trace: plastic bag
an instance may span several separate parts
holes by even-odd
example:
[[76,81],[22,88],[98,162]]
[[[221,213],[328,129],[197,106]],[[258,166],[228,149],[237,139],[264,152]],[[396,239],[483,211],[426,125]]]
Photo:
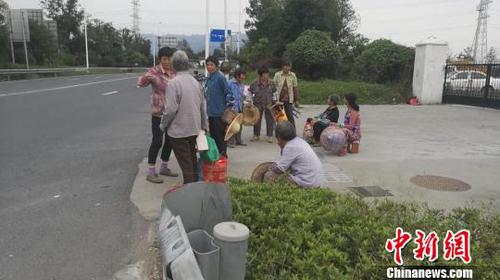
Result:
[[218,161],[211,163],[207,163],[209,162],[202,161],[201,165],[202,173],[203,180],[206,182],[225,183],[227,179],[227,168],[228,162],[227,158],[223,157],[221,157]]
[[207,151],[204,151],[200,153],[200,155],[201,159],[205,162],[209,162],[210,163],[218,161],[220,157],[220,154],[217,147],[216,143],[214,139],[208,136],[205,137],[207,137],[208,149]]

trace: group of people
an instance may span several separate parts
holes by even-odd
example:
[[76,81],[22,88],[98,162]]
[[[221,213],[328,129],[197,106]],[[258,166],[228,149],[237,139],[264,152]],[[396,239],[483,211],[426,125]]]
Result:
[[322,133],[327,127],[334,126],[343,130],[346,137],[346,145],[345,150],[353,152],[352,145],[359,142],[361,138],[361,131],[360,108],[356,101],[356,95],[352,93],[348,93],[343,98],[347,107],[347,111],[342,122],[339,122],[340,113],[338,107],[340,99],[338,95],[329,95],[327,102],[328,106],[325,111],[313,118],[308,118],[306,125],[310,125],[312,128],[309,134],[305,128],[304,138],[314,146],[320,146],[320,138]]
[[[169,168],[170,157],[173,150],[181,169],[184,184],[198,181],[198,170],[196,138],[203,130],[214,139],[221,156],[228,157],[227,151],[228,143],[225,139],[227,124],[222,117],[228,109],[237,114],[242,112],[247,104],[251,104],[259,110],[260,117],[254,126],[252,142],[259,141],[263,117],[266,121],[267,142],[274,143],[273,132],[281,149],[281,157],[270,170],[276,175],[286,172],[295,184],[305,187],[319,186],[322,176],[321,162],[308,144],[296,135],[294,108],[299,106],[298,81],[296,75],[292,72],[290,62],[284,62],[281,69],[271,80],[268,67],[263,66],[258,69],[258,78],[249,85],[248,90],[249,94],[245,94],[244,82],[247,73],[240,67],[234,71],[233,79],[229,80],[219,69],[219,61],[214,57],[208,57],[205,61],[208,76],[203,84],[196,80],[189,71],[189,59],[186,53],[165,47],[160,49],[158,55],[160,63],[138,79],[138,87],[152,87],[151,100],[151,117],[152,140],[148,154],[148,171],[146,179],[153,183],[163,183],[157,172],[157,156],[161,149],[161,162],[159,174],[174,177],[179,176]],[[329,101],[331,107],[322,115],[334,122],[338,122],[338,108],[335,116],[335,107],[338,103],[338,98],[332,97]],[[271,107],[278,102],[282,106],[288,120],[276,124]],[[241,140],[241,129],[229,142],[229,147],[236,145],[247,145]],[[351,126],[356,129],[356,113],[348,113],[346,127]],[[346,101],[352,105],[349,101],[351,97],[346,96]],[[318,126],[314,131],[322,129]],[[356,111],[356,106],[351,107]]]

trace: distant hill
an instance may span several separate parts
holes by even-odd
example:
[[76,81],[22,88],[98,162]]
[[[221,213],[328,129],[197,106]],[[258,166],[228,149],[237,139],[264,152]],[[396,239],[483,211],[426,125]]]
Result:
[[[184,39],[188,42],[192,49],[195,53],[199,52],[205,49],[205,35],[187,35],[169,34],[165,34],[168,36],[174,36],[180,39]],[[146,34],[142,34],[143,37],[151,41],[155,40],[155,35],[150,33]],[[246,34],[242,34],[241,39],[242,40],[241,45],[243,47],[248,38]],[[211,47],[210,45],[211,50],[212,50],[219,47],[221,43],[211,43]],[[237,37],[233,35],[233,47],[236,48],[237,41]]]

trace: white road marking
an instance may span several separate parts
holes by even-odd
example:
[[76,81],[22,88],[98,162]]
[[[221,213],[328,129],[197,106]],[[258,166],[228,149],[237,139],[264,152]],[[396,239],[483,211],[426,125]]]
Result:
[[93,82],[78,84],[66,86],[44,89],[40,89],[27,91],[8,93],[4,94],[0,94],[0,98],[2,97],[15,96],[31,94],[36,93],[46,92],[60,90],[79,87],[87,86],[91,85],[100,84],[119,81],[131,79],[136,79],[136,77],[128,77],[126,78],[122,78],[106,80]]
[[118,91],[113,91],[105,93],[101,94],[104,96],[107,96],[112,95],[118,93]]

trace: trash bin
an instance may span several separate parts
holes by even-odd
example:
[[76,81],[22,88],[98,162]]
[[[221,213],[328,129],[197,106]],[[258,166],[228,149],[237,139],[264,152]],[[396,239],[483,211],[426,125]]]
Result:
[[246,254],[248,246],[249,230],[247,226],[236,222],[223,222],[215,225],[213,232],[215,239],[215,244],[220,247],[220,261],[219,270],[220,280],[244,280],[246,267]]
[[205,230],[195,230],[188,233],[188,238],[192,249],[196,258],[198,265],[205,280],[219,280],[219,265],[220,251],[219,247],[215,245],[213,237],[208,234]]

